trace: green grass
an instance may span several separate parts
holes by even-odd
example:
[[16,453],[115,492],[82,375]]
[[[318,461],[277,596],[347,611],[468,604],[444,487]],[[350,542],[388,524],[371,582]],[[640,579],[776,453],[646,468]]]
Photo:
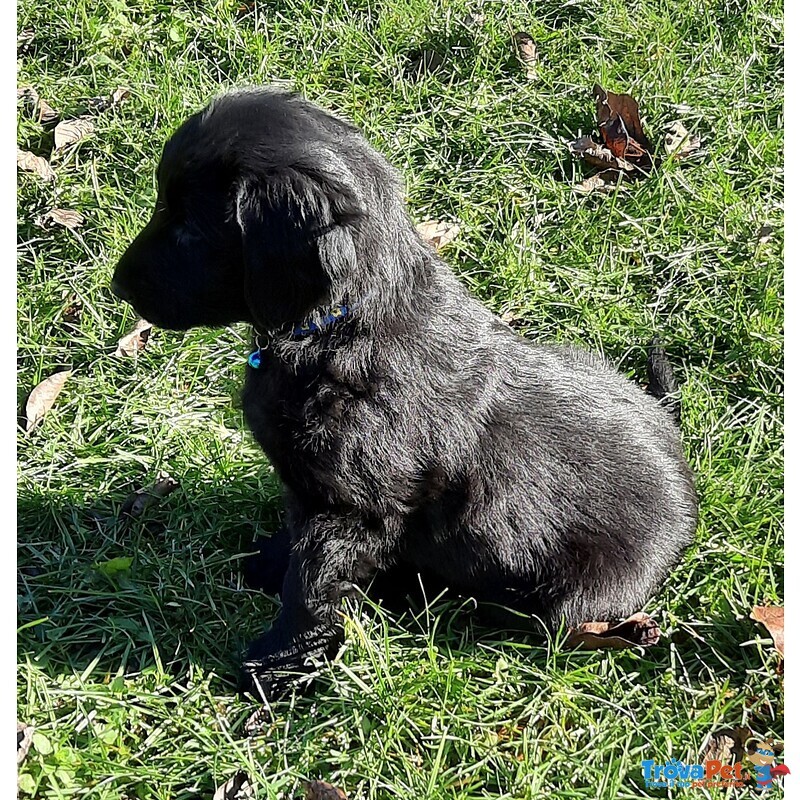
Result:
[[[765,631],[747,618],[752,606],[782,600],[782,8],[775,0],[622,0],[484,4],[482,22],[465,25],[469,1],[274,0],[240,17],[237,0],[209,3],[106,0],[22,1],[18,25],[35,30],[34,42],[19,58],[19,84],[31,84],[64,116],[79,112],[82,100],[128,85],[131,99],[95,118],[96,134],[55,158],[55,186],[21,173],[19,187],[19,398],[59,367],[76,371],[42,425],[19,436],[19,719],[36,725],[40,735],[22,768],[23,797],[212,798],[214,787],[243,768],[263,798],[299,797],[304,779],[323,778],[346,788],[350,799],[625,798],[668,795],[643,789],[640,760],[697,759],[708,732],[744,721],[757,733],[782,738],[783,669]],[[113,358],[115,343],[136,319],[107,289],[115,260],[149,215],[160,145],[181,120],[223,87],[281,81],[355,121],[405,174],[414,217],[458,220],[463,231],[445,257],[474,292],[531,338],[583,342],[641,379],[645,344],[657,331],[677,361],[684,386],[684,438],[702,501],[697,543],[647,608],[666,631],[662,644],[646,651],[571,653],[562,643],[479,628],[464,608],[438,605],[418,618],[393,619],[370,607],[348,623],[347,646],[334,664],[322,667],[315,693],[274,704],[254,736],[244,725],[256,706],[236,696],[234,678],[239,652],[275,611],[273,600],[242,588],[239,561],[252,536],[273,530],[281,512],[277,480],[244,427],[237,396],[249,343],[247,328],[155,333],[139,360]],[[660,146],[660,127],[679,116],[704,139],[704,155],[690,164],[669,163],[619,195],[582,197],[570,190],[583,171],[571,162],[563,141],[594,129],[593,82],[638,97],[648,131]],[[118,522],[119,509],[131,489],[153,482],[161,469],[180,480],[182,488],[136,521]],[[534,35],[541,55],[536,82],[516,66],[508,39],[519,28]],[[88,220],[78,232],[36,227],[34,218],[53,206],[79,209]],[[20,107],[19,146],[48,154],[51,137]],[[415,79],[405,68],[420,47],[446,55],[441,71]],[[110,578],[92,565],[132,556],[130,569]],[[83,303],[80,321],[69,324],[62,314],[74,295]],[[769,242],[758,241],[765,223],[775,230]]]

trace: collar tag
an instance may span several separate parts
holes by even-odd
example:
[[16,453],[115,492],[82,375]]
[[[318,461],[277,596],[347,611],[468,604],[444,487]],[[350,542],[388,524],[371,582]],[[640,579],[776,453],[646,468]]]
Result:
[[[325,317],[321,319],[319,324],[310,320],[306,320],[305,324],[294,327],[291,331],[291,338],[297,340],[322,331],[347,317],[353,311],[361,305],[360,301],[347,305],[334,306]],[[260,369],[262,365],[262,352],[268,345],[269,341],[268,336],[256,333],[255,350],[248,356],[247,363],[252,369]],[[267,344],[262,344],[261,337],[267,338]]]

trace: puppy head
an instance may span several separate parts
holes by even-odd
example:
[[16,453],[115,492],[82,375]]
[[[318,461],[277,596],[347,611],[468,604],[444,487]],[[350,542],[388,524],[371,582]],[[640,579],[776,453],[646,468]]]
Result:
[[330,301],[357,268],[353,234],[364,214],[365,187],[358,176],[363,160],[376,156],[355,129],[297,97],[261,89],[224,95],[187,120],[165,145],[157,173],[158,195],[153,216],[123,255],[115,271],[111,290],[132,304],[141,315],[161,327],[181,329],[249,321],[266,331],[301,319],[313,309]]

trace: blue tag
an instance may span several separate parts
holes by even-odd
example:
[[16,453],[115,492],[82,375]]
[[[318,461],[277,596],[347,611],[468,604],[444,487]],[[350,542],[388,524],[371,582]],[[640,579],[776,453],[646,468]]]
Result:
[[261,350],[256,350],[248,356],[248,365],[254,369],[260,369],[262,361],[261,354]]

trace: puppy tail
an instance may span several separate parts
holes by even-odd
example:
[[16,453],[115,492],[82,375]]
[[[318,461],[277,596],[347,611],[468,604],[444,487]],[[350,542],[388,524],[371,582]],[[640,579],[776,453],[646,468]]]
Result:
[[647,392],[658,400],[661,404],[673,417],[678,425],[681,420],[681,410],[679,388],[674,372],[665,352],[658,339],[654,338],[650,343],[648,350],[647,370],[648,380]]

